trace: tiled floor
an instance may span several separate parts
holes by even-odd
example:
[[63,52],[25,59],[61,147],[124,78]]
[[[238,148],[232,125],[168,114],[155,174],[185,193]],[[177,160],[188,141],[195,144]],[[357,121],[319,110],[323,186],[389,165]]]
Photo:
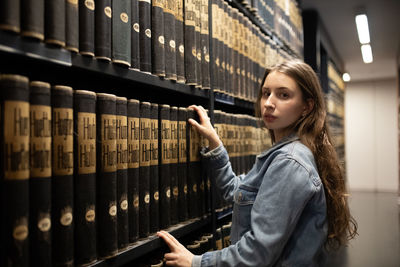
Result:
[[355,192],[351,192],[351,196],[349,201],[352,214],[358,223],[358,235],[356,239],[352,240],[347,248],[342,249],[336,253],[329,256],[326,267],[400,267],[400,209],[398,203],[398,193]]

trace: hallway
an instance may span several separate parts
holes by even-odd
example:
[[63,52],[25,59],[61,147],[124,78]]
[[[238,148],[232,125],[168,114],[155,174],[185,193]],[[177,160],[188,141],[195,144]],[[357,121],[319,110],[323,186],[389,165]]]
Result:
[[400,217],[398,201],[398,195],[394,193],[355,192],[351,192],[349,203],[352,215],[357,221],[359,234],[356,239],[351,241],[348,247],[341,250],[329,256],[326,267],[400,267]]

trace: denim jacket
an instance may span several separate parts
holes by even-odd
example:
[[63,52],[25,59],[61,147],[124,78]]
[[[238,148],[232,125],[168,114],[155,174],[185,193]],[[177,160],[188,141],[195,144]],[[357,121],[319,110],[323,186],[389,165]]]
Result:
[[295,136],[291,136],[284,139],[257,157],[254,166],[247,175],[236,176],[232,170],[227,152],[222,145],[202,155],[211,173],[211,177],[215,180],[220,192],[228,202],[233,202],[231,237],[231,245],[221,250],[208,252],[200,256],[194,256],[192,266],[307,266],[320,266],[323,259],[323,245],[327,237],[327,215],[325,195],[312,152]]

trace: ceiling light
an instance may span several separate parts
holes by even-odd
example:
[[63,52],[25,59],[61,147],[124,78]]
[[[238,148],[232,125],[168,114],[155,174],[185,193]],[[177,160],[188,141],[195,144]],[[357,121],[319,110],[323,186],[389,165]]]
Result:
[[358,35],[359,41],[362,44],[366,44],[370,42],[370,37],[369,33],[368,20],[366,15],[364,14],[359,14],[361,15],[356,15],[355,20],[357,28]]
[[349,74],[349,72],[348,74],[347,72],[343,74],[342,77],[343,81],[345,82],[349,82],[351,78]]
[[361,46],[361,50],[362,56],[364,63],[369,63],[373,62],[372,50],[370,44],[366,44]]

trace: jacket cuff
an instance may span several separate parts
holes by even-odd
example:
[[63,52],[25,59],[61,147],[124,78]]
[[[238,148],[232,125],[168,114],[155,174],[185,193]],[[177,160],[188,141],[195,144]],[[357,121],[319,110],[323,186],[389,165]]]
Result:
[[196,255],[194,255],[193,259],[192,257],[192,262],[191,266],[194,267],[200,267],[201,265],[201,260],[202,256]]

